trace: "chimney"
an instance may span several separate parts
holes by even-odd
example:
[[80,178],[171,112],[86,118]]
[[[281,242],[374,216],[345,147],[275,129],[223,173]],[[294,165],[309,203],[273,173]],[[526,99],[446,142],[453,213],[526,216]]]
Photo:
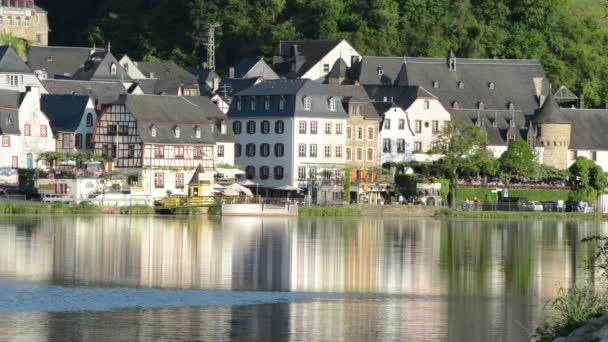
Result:
[[537,98],[540,100],[541,96],[543,93],[543,84],[544,78],[540,77],[534,77],[533,80],[534,85]]
[[229,73],[228,77],[231,78],[235,78],[235,69],[234,67],[230,67],[229,69]]
[[539,100],[539,107],[542,107],[544,104],[546,100],[546,96],[544,95],[540,95]]
[[155,73],[154,72],[150,72],[149,74],[149,78],[151,79],[155,79]]
[[582,93],[579,97],[579,107],[580,109],[584,109],[585,103],[584,93],[583,95]]
[[295,57],[299,55],[299,52],[298,45],[292,45],[291,49],[292,55],[292,57]]

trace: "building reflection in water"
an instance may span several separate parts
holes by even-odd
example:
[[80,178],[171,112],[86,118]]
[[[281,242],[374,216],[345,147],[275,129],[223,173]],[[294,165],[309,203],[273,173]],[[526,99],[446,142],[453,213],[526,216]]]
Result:
[[[324,338],[335,336],[343,338],[354,331],[372,337],[435,336],[439,338],[479,340],[520,340],[531,332],[538,322],[545,302],[555,296],[560,287],[595,281],[595,275],[585,270],[594,246],[579,243],[583,237],[608,232],[608,223],[536,221],[445,221],[430,219],[408,221],[364,219],[225,218],[221,219],[153,217],[59,217],[36,220],[14,219],[0,222],[0,278],[69,285],[204,289],[382,294],[380,298],[258,306],[265,316],[254,319],[246,318],[246,308],[226,308],[126,310],[132,322],[145,325],[133,329],[152,329],[144,336],[152,336],[159,325],[179,323],[180,312],[184,312],[184,321],[191,321],[194,313],[197,321],[222,317],[209,331],[195,332],[176,327],[176,334],[201,333],[221,339],[232,334],[258,336],[277,333],[277,339],[284,331],[271,329],[266,325],[278,320],[290,329],[287,335],[314,339],[313,332]],[[49,314],[43,321],[56,327],[58,314]]]

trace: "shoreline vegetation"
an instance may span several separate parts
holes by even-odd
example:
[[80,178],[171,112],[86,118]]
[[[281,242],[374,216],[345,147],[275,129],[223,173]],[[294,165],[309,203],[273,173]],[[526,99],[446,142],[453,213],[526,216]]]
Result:
[[435,217],[454,218],[468,218],[491,219],[566,219],[589,220],[608,220],[608,214],[596,213],[559,212],[527,212],[490,211],[461,211],[445,208],[435,210]]

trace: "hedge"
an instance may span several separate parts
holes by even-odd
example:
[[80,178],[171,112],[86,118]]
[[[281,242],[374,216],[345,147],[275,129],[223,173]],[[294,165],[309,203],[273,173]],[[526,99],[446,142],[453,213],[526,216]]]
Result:
[[[567,201],[570,191],[568,190],[557,190],[535,189],[510,189],[509,193],[509,197],[521,197],[526,198],[530,201],[551,202],[555,202],[559,200]],[[497,200],[497,195],[491,191],[495,188],[485,187],[487,188],[457,187],[457,202],[464,202],[467,198],[472,201],[475,197],[484,202],[488,202],[495,203]]]

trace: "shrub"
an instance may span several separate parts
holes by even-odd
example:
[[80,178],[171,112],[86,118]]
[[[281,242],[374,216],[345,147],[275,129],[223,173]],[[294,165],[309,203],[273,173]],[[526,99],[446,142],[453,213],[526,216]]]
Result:
[[221,206],[219,205],[214,205],[208,208],[208,215],[221,215]]

